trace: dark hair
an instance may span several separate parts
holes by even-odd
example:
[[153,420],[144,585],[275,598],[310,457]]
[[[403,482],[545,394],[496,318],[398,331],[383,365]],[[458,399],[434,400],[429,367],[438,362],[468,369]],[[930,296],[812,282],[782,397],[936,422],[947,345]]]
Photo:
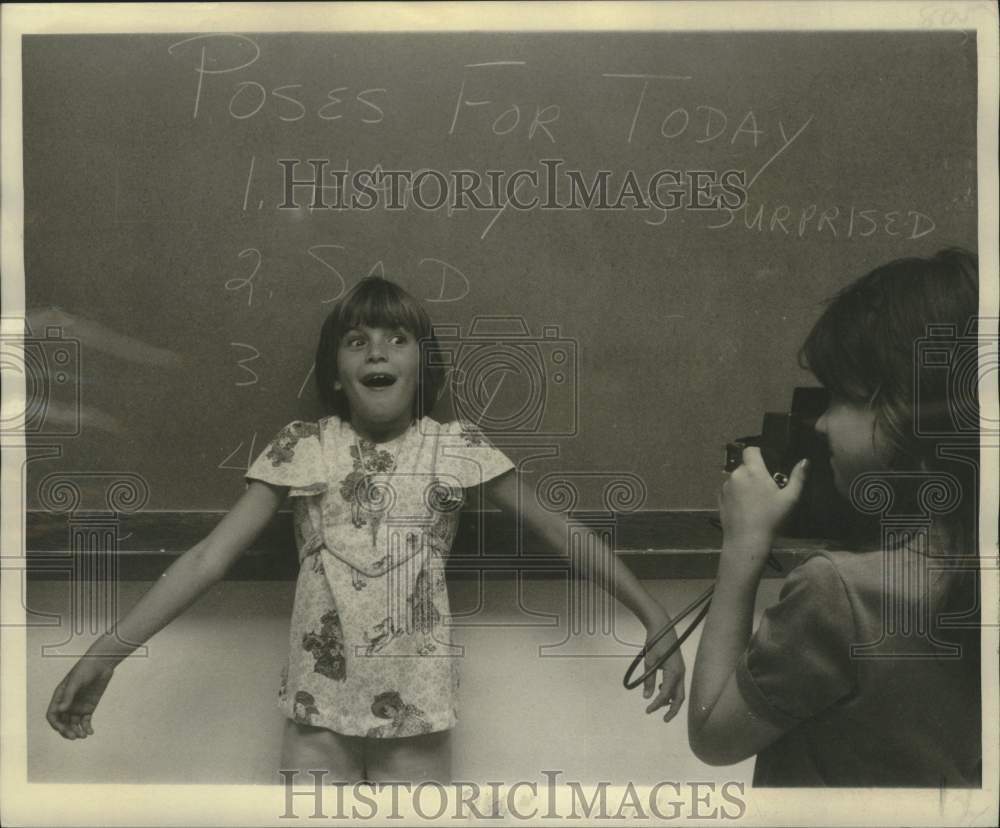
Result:
[[[876,268],[835,295],[800,349],[799,361],[833,394],[874,409],[876,426],[887,443],[890,469],[940,471],[954,475],[960,487],[960,504],[941,521],[948,534],[949,555],[977,555],[977,535],[979,470],[978,331],[978,259],[973,253],[951,247],[928,258],[902,258]],[[978,603],[968,577],[952,577],[945,608],[961,610]],[[929,346],[946,356],[935,361],[923,357]],[[934,332],[945,333],[935,342]]]
[[436,355],[438,347],[430,318],[419,302],[399,285],[380,277],[367,277],[354,286],[334,307],[323,323],[315,360],[315,378],[319,399],[327,413],[333,413],[345,420],[350,418],[349,404],[345,394],[334,387],[337,380],[337,352],[343,336],[352,329],[361,326],[385,328],[400,328],[407,331],[417,339],[421,354],[419,384],[413,412],[415,417],[428,415],[436,402],[440,383],[440,372]]

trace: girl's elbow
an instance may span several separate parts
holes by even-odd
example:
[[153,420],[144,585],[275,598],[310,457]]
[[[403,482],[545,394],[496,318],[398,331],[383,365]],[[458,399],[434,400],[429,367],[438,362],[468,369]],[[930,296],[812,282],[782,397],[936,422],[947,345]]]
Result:
[[734,764],[741,760],[730,758],[724,751],[703,747],[696,748],[692,746],[692,750],[696,757],[704,764],[715,767],[726,766]]
[[716,761],[716,754],[711,745],[699,734],[690,731],[689,736],[689,746],[692,752],[698,760],[705,764],[715,766],[721,763]]
[[753,754],[741,750],[732,744],[731,740],[726,738],[726,734],[706,734],[702,731],[689,731],[689,745],[692,751],[699,760],[707,765],[715,767],[732,765],[744,760]]

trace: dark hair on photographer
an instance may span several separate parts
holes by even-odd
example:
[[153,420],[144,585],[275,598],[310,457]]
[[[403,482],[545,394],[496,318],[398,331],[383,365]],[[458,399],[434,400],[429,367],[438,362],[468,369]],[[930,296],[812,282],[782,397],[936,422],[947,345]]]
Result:
[[[977,550],[979,463],[978,437],[979,429],[977,318],[979,304],[977,256],[967,251],[950,247],[928,258],[902,258],[876,268],[834,296],[800,350],[800,364],[811,371],[833,395],[874,409],[876,427],[887,444],[889,469],[945,472],[956,477],[962,494],[959,506],[942,520],[948,536],[948,555],[976,556]],[[930,325],[951,327],[955,334],[948,364],[926,364],[918,355],[918,344],[927,341]],[[947,605],[953,611],[979,605],[969,584],[974,578],[953,578]]]
[[345,394],[334,387],[337,380],[337,352],[344,335],[357,326],[405,330],[417,339],[421,350],[420,386],[414,402],[414,418],[429,415],[437,399],[440,386],[440,373],[435,356],[439,346],[429,316],[419,302],[399,285],[380,277],[368,277],[363,279],[338,301],[323,324],[315,359],[315,380],[319,398],[326,413],[333,413],[345,421],[350,421],[350,408]]

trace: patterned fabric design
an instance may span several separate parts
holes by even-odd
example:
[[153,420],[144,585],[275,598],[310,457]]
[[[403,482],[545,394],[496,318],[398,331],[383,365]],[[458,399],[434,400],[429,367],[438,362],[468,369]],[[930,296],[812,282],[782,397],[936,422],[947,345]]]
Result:
[[289,635],[289,659],[277,701],[287,717],[349,735],[396,738],[447,729],[455,725],[461,649],[451,644],[448,599],[444,569],[458,525],[465,491],[513,468],[511,462],[477,429],[458,423],[443,425],[424,417],[399,439],[385,445],[359,440],[347,422],[331,416],[316,423],[291,423],[279,432],[248,470],[247,478],[291,487],[296,542],[300,564]]
[[341,631],[338,614],[335,609],[325,613],[320,620],[320,633],[310,632],[302,637],[302,648],[313,655],[315,662],[314,671],[331,679],[341,681],[345,678],[346,664],[344,656],[343,635]]
[[378,695],[371,706],[372,714],[381,719],[388,719],[388,723],[370,728],[366,735],[372,738],[395,738],[419,735],[431,732],[431,725],[426,721],[424,711],[415,705],[404,703],[399,693],[395,691],[387,691]]
[[271,462],[274,467],[292,462],[294,458],[295,448],[301,438],[312,437],[318,437],[319,429],[317,424],[296,421],[283,428],[271,443],[266,451],[265,455]]

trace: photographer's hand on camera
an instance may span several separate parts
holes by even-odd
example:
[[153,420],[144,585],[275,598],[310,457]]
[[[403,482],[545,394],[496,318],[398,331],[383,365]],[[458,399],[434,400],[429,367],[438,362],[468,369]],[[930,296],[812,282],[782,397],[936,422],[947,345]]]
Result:
[[801,495],[808,468],[808,460],[801,460],[795,465],[786,485],[780,488],[764,463],[759,447],[749,447],[743,450],[743,463],[733,471],[722,488],[719,505],[724,537],[722,560],[727,565],[737,564],[759,574],[781,525],[790,515]]

